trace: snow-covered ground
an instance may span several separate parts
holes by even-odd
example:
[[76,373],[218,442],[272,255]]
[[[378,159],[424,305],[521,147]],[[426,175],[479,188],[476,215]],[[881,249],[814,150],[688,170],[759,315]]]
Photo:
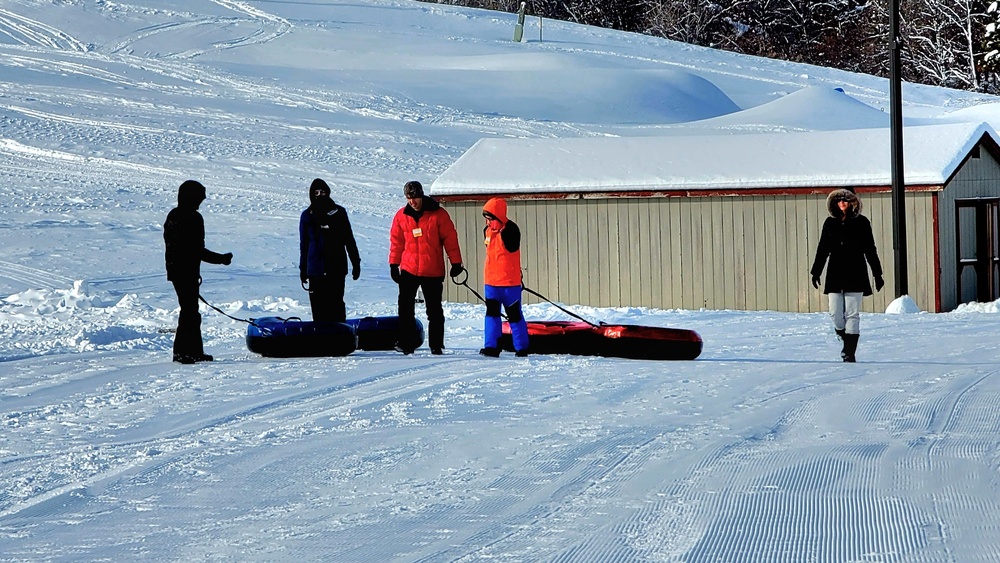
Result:
[[[1000,561],[1000,332],[996,303],[967,306],[948,314],[914,313],[900,300],[889,314],[863,315],[859,364],[843,364],[826,314],[572,308],[586,318],[695,329],[706,341],[702,356],[693,362],[653,362],[565,356],[480,358],[483,306],[447,303],[446,356],[362,351],[343,358],[272,360],[247,352],[244,325],[204,308],[204,336],[215,363],[183,366],[169,362],[176,301],[163,273],[162,224],[183,179],[199,179],[210,193],[202,207],[210,249],[236,254],[232,267],[205,265],[202,295],[236,317],[309,315],[297,274],[297,222],[313,177],[329,180],[335,200],[349,209],[363,257],[362,278],[346,289],[350,316],[394,314],[396,295],[386,267],[388,225],[407,179],[429,183],[480,137],[639,136],[693,130],[774,131],[885,126],[886,81],[820,68],[738,56],[644,37],[546,20],[540,42],[536,20],[529,17],[523,45],[510,42],[515,16],[398,0],[339,2],[256,0],[0,0],[0,297],[0,535],[0,560],[647,561]],[[912,123],[963,120],[998,122],[995,97],[908,85],[903,92]],[[531,305],[529,319],[567,318],[552,305]],[[869,108],[821,94],[836,87]]]

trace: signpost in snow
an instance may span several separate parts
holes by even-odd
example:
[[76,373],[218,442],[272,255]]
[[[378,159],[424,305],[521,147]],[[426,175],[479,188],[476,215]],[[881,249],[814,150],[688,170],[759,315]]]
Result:
[[523,37],[524,24],[525,18],[526,6],[526,2],[521,2],[518,12],[518,19],[515,27],[513,39],[514,42],[521,42]]

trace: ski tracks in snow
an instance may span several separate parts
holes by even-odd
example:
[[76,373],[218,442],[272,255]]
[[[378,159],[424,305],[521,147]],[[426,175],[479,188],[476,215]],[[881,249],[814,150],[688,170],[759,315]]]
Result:
[[[55,497],[111,480],[121,474],[134,474],[129,480],[142,481],[172,465],[196,463],[198,452],[213,451],[210,455],[262,446],[261,442],[285,440],[291,435],[308,433],[323,421],[343,418],[343,414],[372,405],[390,404],[399,396],[444,387],[477,374],[426,376],[441,371],[441,361],[416,367],[410,358],[345,357],[329,361],[333,377],[306,378],[263,376],[271,368],[267,361],[255,362],[255,369],[247,370],[243,359],[213,378],[211,370],[191,372],[167,361],[140,362],[128,368],[103,369],[94,354],[67,361],[28,360],[20,367],[81,375],[30,389],[31,399],[20,401],[20,410],[1,413],[7,439],[0,464],[11,486],[0,498],[0,521],[12,518]],[[182,412],[160,412],[158,397],[188,395],[189,409]],[[246,381],[232,381],[235,395],[226,395],[227,381],[246,377],[256,380],[262,392],[245,396]],[[353,367],[379,361],[379,370],[369,376],[352,376]],[[18,455],[19,444],[38,453],[25,457]],[[92,426],[81,426],[72,422],[85,418],[100,422]],[[80,364],[78,370],[66,370],[65,361]],[[15,387],[7,393],[28,392]],[[119,460],[135,460],[123,466]],[[161,359],[168,354],[155,352]]]
[[51,290],[71,286],[74,280],[70,278],[45,270],[31,267],[11,262],[0,260],[0,277],[6,278],[23,284],[29,287],[42,288]]
[[[971,560],[987,548],[975,535],[994,537],[1000,529],[997,500],[968,495],[969,482],[950,482],[946,476],[955,474],[955,465],[965,466],[969,481],[986,481],[990,490],[998,485],[997,439],[967,438],[1000,435],[1000,403],[997,399],[998,371],[956,366],[947,380],[925,381],[918,365],[893,367],[894,377],[872,365],[862,379],[826,380],[820,384],[829,389],[822,399],[800,400],[797,392],[779,391],[779,405],[755,404],[757,419],[773,417],[770,425],[744,421],[738,410],[727,423],[736,428],[757,427],[758,431],[704,450],[700,458],[658,495],[627,528],[641,554],[654,560],[713,561],[912,561]],[[983,514],[981,521],[964,521],[967,514]],[[815,444],[802,449],[789,444]],[[841,411],[846,404],[854,404],[848,412]]]
[[[216,558],[237,551],[311,559],[321,554],[347,560],[477,561],[482,559],[605,562],[638,561],[918,561],[969,560],[986,548],[981,539],[1000,531],[997,500],[969,496],[964,483],[948,481],[958,464],[982,488],[997,485],[997,441],[981,437],[1000,434],[998,372],[979,365],[957,365],[944,377],[926,378],[920,364],[843,366],[818,362],[793,383],[768,380],[752,370],[723,384],[712,361],[677,364],[637,363],[630,373],[608,377],[599,358],[549,357],[519,361],[483,359],[464,349],[441,357],[363,351],[343,358],[287,360],[226,356],[205,369],[168,364],[165,351],[135,352],[131,361],[104,368],[97,353],[16,362],[7,369],[50,371],[54,377],[24,376],[31,388],[8,384],[6,392],[20,395],[18,410],[0,413],[7,441],[0,452],[0,470],[11,485],[0,501],[0,529],[31,530],[39,539],[21,538],[18,547],[44,556],[44,530],[65,521],[89,522],[98,531],[104,514],[170,508],[171,528],[151,537],[143,520],[94,541],[121,551],[141,543],[154,551],[184,544],[201,557]],[[730,406],[724,418],[698,416],[705,392]],[[604,410],[593,424],[573,414]],[[490,439],[465,432],[489,424]],[[289,545],[289,552],[265,552],[277,545]],[[962,521],[969,513],[983,515],[977,522]]]
[[[253,7],[247,3],[234,0],[211,0],[211,2],[249,18],[257,27],[251,33],[213,43],[211,48],[197,48],[161,55],[166,58],[183,59],[192,59],[213,51],[237,48],[250,45],[265,44],[289,32],[293,26],[289,21],[281,17]],[[167,22],[143,28],[110,48],[110,53],[131,52],[137,43],[161,33],[176,31],[199,26],[209,26],[219,28],[227,28],[236,26],[245,21],[245,18],[204,18],[191,21]]]
[[[0,470],[11,487],[0,499],[0,529],[31,530],[38,540],[22,538],[17,547],[45,557],[44,530],[65,521],[89,522],[100,531],[102,516],[123,510],[141,512],[144,506],[171,507],[171,531],[190,534],[181,542],[168,531],[150,536],[147,521],[93,540],[107,546],[147,545],[155,552],[176,545],[190,545],[193,553],[212,558],[240,549],[268,549],[274,542],[254,543],[258,538],[285,536],[296,551],[282,555],[308,559],[335,554],[342,560],[389,560],[403,553],[424,561],[565,557],[582,561],[631,561],[637,552],[602,514],[607,504],[647,502],[634,494],[645,487],[641,476],[650,463],[675,448],[669,432],[655,426],[626,423],[609,427],[578,422],[562,428],[538,427],[533,419],[546,420],[548,410],[572,412],[575,399],[590,397],[591,378],[567,385],[558,374],[590,364],[590,359],[560,358],[518,361],[484,359],[466,352],[439,357],[372,352],[331,359],[283,360],[222,359],[207,369],[179,367],[141,352],[130,365],[104,369],[95,353],[60,360],[25,360],[18,368],[49,370],[63,379],[31,378],[32,388],[9,388],[8,393],[24,394],[17,410],[0,413],[8,440],[0,454]],[[488,439],[499,454],[482,451],[481,437],[463,431],[485,423],[495,424],[500,440]],[[495,455],[519,461],[501,472],[489,460]],[[386,492],[359,497],[355,491],[380,491]],[[146,492],[147,483],[158,492],[155,499]],[[573,558],[580,549],[588,559]]]
[[86,45],[82,42],[62,31],[46,24],[17,14],[5,9],[0,9],[0,34],[5,35],[19,43],[28,46],[35,46],[84,52],[88,50]]

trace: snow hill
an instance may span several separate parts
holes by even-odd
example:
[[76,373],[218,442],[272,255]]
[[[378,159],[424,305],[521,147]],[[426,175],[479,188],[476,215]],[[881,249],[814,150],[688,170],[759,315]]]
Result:
[[[864,315],[858,365],[843,365],[826,314],[573,308],[588,319],[691,328],[702,334],[706,350],[696,362],[667,363],[579,357],[479,358],[483,306],[447,304],[446,356],[359,352],[343,358],[267,360],[246,352],[244,325],[204,308],[203,335],[217,362],[185,367],[169,362],[176,303],[163,271],[162,223],[183,180],[197,178],[209,188],[203,208],[209,248],[236,254],[231,267],[204,266],[202,295],[235,317],[310,315],[297,278],[297,222],[312,178],[323,177],[350,214],[362,253],[362,278],[347,285],[351,316],[394,314],[396,295],[386,267],[388,226],[406,180],[431,181],[483,137],[551,138],[655,135],[728,130],[766,132],[886,127],[887,81],[828,69],[760,59],[568,23],[528,19],[525,44],[512,43],[513,15],[397,0],[338,2],[255,0],[0,0],[0,483],[0,560],[636,561],[1000,561],[997,341],[997,303],[971,305],[945,315],[918,314],[901,299],[888,314]],[[908,84],[903,90],[907,123],[998,122],[997,98]],[[529,319],[566,318],[551,305],[532,305]]]

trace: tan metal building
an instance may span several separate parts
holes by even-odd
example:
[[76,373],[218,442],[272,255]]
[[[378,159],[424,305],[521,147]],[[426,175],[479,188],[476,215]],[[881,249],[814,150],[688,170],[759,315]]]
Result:
[[[429,193],[445,205],[458,227],[471,287],[481,288],[484,253],[481,208],[486,199],[499,195],[508,199],[510,217],[521,226],[524,284],[556,302],[606,307],[637,306],[664,309],[724,309],[811,312],[827,310],[826,297],[811,286],[809,272],[826,212],[825,196],[835,188],[854,188],[863,202],[863,213],[871,220],[885,275],[886,289],[863,302],[867,311],[883,311],[894,298],[893,248],[889,132],[882,128],[820,132],[621,138],[541,139],[481,139],[434,182]],[[965,123],[905,128],[904,137],[909,295],[923,311],[949,311],[962,302],[996,300],[1000,295],[1000,153],[995,132],[988,125]],[[445,299],[464,303],[476,299],[467,289],[448,283]]]

